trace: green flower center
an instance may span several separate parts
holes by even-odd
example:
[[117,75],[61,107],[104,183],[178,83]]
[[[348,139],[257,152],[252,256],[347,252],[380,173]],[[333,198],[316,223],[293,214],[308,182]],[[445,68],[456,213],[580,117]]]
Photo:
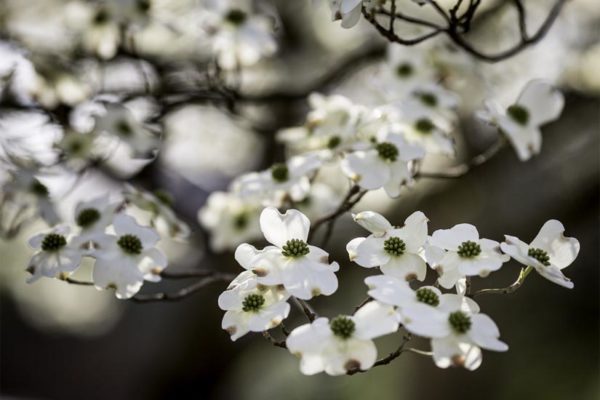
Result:
[[426,118],[423,118],[416,121],[414,126],[417,131],[423,134],[428,134],[432,132],[435,127],[435,126],[430,119]]
[[41,245],[42,250],[50,252],[57,251],[66,245],[66,238],[62,235],[54,233],[48,233],[44,238]]
[[384,249],[386,253],[392,256],[401,256],[406,251],[406,246],[404,241],[397,237],[392,237],[384,241]]
[[396,69],[396,75],[402,78],[406,78],[412,75],[414,71],[413,67],[411,64],[407,63],[403,63],[399,65],[398,65]]
[[416,291],[416,296],[418,301],[432,306],[438,306],[439,304],[439,296],[432,290],[428,288],[421,288]]
[[458,251],[457,252],[460,257],[467,258],[471,258],[477,256],[481,253],[481,248],[479,244],[475,242],[471,241],[465,241],[458,247]]
[[108,21],[110,16],[109,17],[109,13],[104,9],[102,9],[98,11],[94,17],[94,23],[98,24],[102,24]]
[[127,137],[131,136],[133,133],[133,131],[131,127],[126,120],[120,120],[115,126],[117,132],[120,136]]
[[376,145],[376,149],[380,157],[384,160],[394,162],[397,158],[399,154],[399,149],[393,144],[388,142],[384,142]]
[[136,255],[141,254],[142,250],[142,245],[141,241],[137,236],[130,234],[125,234],[118,239],[117,243],[121,248],[125,252],[129,254]]
[[48,196],[49,192],[46,186],[41,183],[36,179],[32,183],[30,187],[30,191],[34,194],[38,196],[43,197]]
[[457,311],[450,314],[448,320],[452,328],[456,333],[463,334],[467,332],[471,327],[471,320],[469,316],[465,313],[461,311]]
[[530,115],[528,109],[516,104],[508,107],[507,112],[508,116],[514,121],[523,126],[527,124],[529,120]]
[[299,239],[292,239],[288,240],[282,248],[282,254],[287,257],[298,258],[309,254],[310,250],[307,243]]
[[426,92],[420,92],[422,93],[418,93],[418,97],[424,105],[431,107],[433,107],[437,106],[438,102],[437,98],[434,94]]
[[271,175],[274,181],[281,183],[286,182],[289,178],[289,171],[287,165],[282,163],[277,163],[279,164],[274,164],[271,168]]
[[225,15],[225,20],[235,25],[239,25],[243,24],[246,20],[247,19],[247,15],[244,11],[237,9],[232,9]]
[[145,12],[149,11],[151,7],[151,2],[148,0],[137,0],[137,7],[139,11]]
[[97,209],[89,208],[81,211],[77,217],[76,220],[77,225],[81,226],[81,227],[85,228],[90,226],[99,220],[101,216]]
[[341,142],[341,138],[338,136],[332,136],[329,140],[327,144],[327,146],[329,149],[333,149],[339,146]]
[[249,220],[248,215],[243,212],[238,214],[233,217],[233,224],[234,228],[238,230],[242,230],[247,227]]
[[258,312],[263,306],[265,302],[264,296],[257,294],[248,294],[244,299],[242,303],[242,308],[244,312]]
[[530,248],[528,251],[528,255],[531,257],[535,258],[537,260],[545,266],[550,266],[550,261],[549,263],[550,258],[547,252],[541,249],[537,248]]
[[330,328],[333,334],[343,339],[347,339],[351,337],[354,332],[356,327],[354,322],[349,318],[345,316],[338,316],[330,321]]

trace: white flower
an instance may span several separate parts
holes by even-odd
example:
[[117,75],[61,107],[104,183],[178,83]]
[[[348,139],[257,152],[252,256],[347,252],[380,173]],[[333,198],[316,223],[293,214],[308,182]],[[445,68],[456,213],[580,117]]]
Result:
[[155,281],[160,281],[160,273],[167,265],[167,259],[163,252],[155,247],[160,238],[154,229],[138,225],[133,217],[118,213],[114,218],[113,225],[116,236],[108,235],[100,245],[103,250],[95,254],[96,260],[93,272],[93,281],[98,289],[114,288],[116,292],[116,297],[122,299],[131,297],[138,292],[142,285],[144,280]]
[[433,247],[446,251],[440,259],[434,261],[427,259],[440,275],[438,282],[445,288],[452,288],[460,280],[467,276],[477,276],[486,277],[490,272],[498,270],[510,258],[499,251],[499,242],[487,239],[480,239],[478,231],[472,224],[459,224],[450,229],[434,231],[428,243]]
[[253,241],[261,237],[259,222],[259,214],[260,209],[258,205],[252,202],[241,199],[237,194],[229,192],[213,192],[209,196],[204,207],[199,210],[198,217],[201,225],[210,232],[210,244],[214,251],[223,251],[229,249],[233,249],[237,246],[247,241]]
[[414,47],[396,46],[388,46],[387,57],[386,63],[382,65],[380,72],[377,77],[375,84],[378,90],[378,94],[382,95],[387,102],[391,102],[406,99],[407,95],[417,86],[422,84],[436,80],[436,70],[426,61],[424,52],[419,45]]
[[248,1],[205,0],[207,14],[204,23],[206,32],[211,36],[213,50],[217,55],[219,64],[223,69],[232,70],[238,67],[255,65],[261,58],[271,56],[277,49],[277,44],[273,36],[273,23],[267,16],[253,13]]
[[341,164],[343,172],[363,189],[372,190],[383,188],[390,197],[398,197],[403,185],[412,181],[412,174],[409,168],[409,161],[423,158],[425,153],[421,147],[407,143],[400,134],[390,132],[382,134],[374,147],[368,150],[361,150],[350,153],[344,159]]
[[230,334],[232,341],[236,340],[250,331],[255,332],[266,331],[279,325],[289,315],[290,307],[286,301],[290,296],[283,288],[276,286],[265,286],[258,283],[256,276],[250,271],[245,271],[240,274],[219,297],[218,302],[220,308],[226,312],[222,321],[222,328]]
[[170,194],[165,191],[159,190],[152,193],[136,188],[130,185],[126,185],[124,193],[125,199],[139,208],[152,213],[152,226],[156,227],[159,231],[164,233],[177,240],[183,240],[187,239],[190,233],[190,229],[188,225],[177,217],[172,208],[173,200]]
[[455,93],[436,83],[425,83],[415,86],[412,90],[410,97],[408,101],[415,101],[430,112],[430,118],[438,125],[443,127],[443,121],[453,121],[457,119],[457,115],[455,110],[459,103],[460,97]]
[[427,240],[427,218],[422,212],[418,211],[410,215],[405,221],[404,228],[395,228],[382,216],[373,212],[363,212],[352,216],[357,223],[374,233],[366,238],[356,238],[349,242],[346,247],[351,260],[364,267],[371,268],[379,266],[384,274],[408,280],[417,279],[421,281],[425,279],[427,268],[424,260],[420,255]]
[[96,115],[94,131],[99,134],[108,134],[129,145],[135,156],[148,158],[153,156],[154,151],[158,148],[160,141],[158,136],[147,128],[142,122],[138,120],[130,109],[123,105],[116,103],[104,103],[105,111],[99,115]]
[[292,209],[283,214],[273,207],[263,209],[260,218],[261,229],[267,241],[274,245],[259,251],[249,244],[242,244],[236,249],[235,257],[239,264],[246,269],[251,270],[258,276],[258,282],[265,285],[277,285],[282,284],[291,295],[307,300],[318,295],[330,295],[337,290],[338,282],[335,273],[340,267],[336,262],[328,263],[328,253],[317,247],[306,244],[311,223],[307,217],[300,212]]
[[115,213],[119,205],[118,203],[110,203],[108,194],[87,201],[79,202],[75,208],[75,222],[80,228],[80,232],[73,240],[73,245],[85,252],[93,255],[98,249],[99,243],[106,243],[106,228],[111,225]]
[[574,238],[568,238],[563,235],[565,229],[561,222],[554,220],[549,220],[543,226],[533,241],[528,245],[516,237],[505,235],[505,242],[501,244],[501,249],[507,254],[524,265],[533,267],[538,273],[547,279],[557,284],[570,289],[574,287],[573,282],[562,274],[561,270],[569,266],[575,259],[579,252],[580,246],[578,240]]
[[434,361],[438,367],[445,368],[451,366],[462,366],[469,370],[473,370],[479,367],[482,359],[481,348],[496,351],[506,351],[509,347],[498,339],[500,335],[498,328],[491,318],[487,315],[478,313],[478,307],[472,308],[473,301],[467,302],[461,300],[462,296],[454,295],[453,300],[445,304],[441,303],[437,308],[424,304],[419,304],[402,309],[402,322],[406,329],[415,334],[432,339],[431,343]]
[[329,0],[329,5],[331,10],[332,16],[332,21],[342,20],[341,25],[344,28],[350,28],[357,24],[360,18],[363,4],[363,0]]
[[69,227],[64,225],[59,225],[48,232],[39,234],[32,237],[29,241],[29,245],[38,251],[33,256],[29,263],[27,270],[32,276],[26,281],[29,283],[35,282],[42,276],[54,278],[55,277],[67,277],[80,266],[82,256],[80,252],[68,242]]
[[452,129],[452,122],[431,112],[428,108],[413,101],[410,102],[406,102],[401,105],[402,119],[402,126],[404,135],[407,140],[412,143],[416,143],[423,147],[427,153],[436,154],[442,154],[452,156],[455,154],[453,138],[448,135]]
[[540,127],[557,119],[560,115],[564,106],[564,95],[549,83],[538,80],[533,80],[526,85],[515,103],[504,110],[497,104],[493,102],[486,102],[487,110],[479,113],[479,117],[497,126],[507,137],[515,149],[520,160],[524,162],[540,152],[542,141]]
[[268,170],[246,174],[235,180],[232,184],[232,190],[237,193],[243,198],[254,199],[258,199],[266,206],[280,206],[284,204],[285,200],[289,198],[293,201],[301,201],[306,197],[310,190],[310,184],[309,175],[321,166],[321,161],[316,153],[296,156],[291,158],[285,163],[281,163],[275,164]]
[[310,324],[303,325],[293,330],[287,339],[286,344],[290,352],[301,358],[300,369],[303,374],[311,375],[324,371],[330,375],[341,375],[357,369],[366,370],[372,367],[377,357],[377,349],[372,339],[394,332],[398,329],[395,313],[392,307],[381,304],[376,301],[372,301],[359,309],[353,316],[338,316],[330,321],[326,318],[318,318]]

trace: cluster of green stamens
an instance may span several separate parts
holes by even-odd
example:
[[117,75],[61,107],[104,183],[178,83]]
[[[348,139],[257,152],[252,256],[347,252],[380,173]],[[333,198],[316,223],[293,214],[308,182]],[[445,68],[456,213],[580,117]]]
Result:
[[136,255],[141,254],[143,248],[141,241],[137,236],[130,234],[125,234],[118,239],[117,243],[121,248],[121,249],[127,253]]
[[264,296],[257,294],[248,294],[244,299],[242,303],[242,308],[244,312],[257,312],[261,309],[265,302]]
[[535,258],[537,260],[545,266],[550,266],[550,261],[549,263],[550,258],[547,252],[541,249],[537,248],[530,248],[528,251],[528,255],[531,257]]
[[76,219],[76,224],[84,228],[88,227],[92,225],[99,220],[101,216],[97,209],[92,208],[88,208],[81,211],[78,215]]
[[151,4],[149,0],[137,0],[137,4],[136,4],[138,9],[143,12],[147,12],[151,7]]
[[398,158],[399,152],[398,148],[393,144],[388,142],[384,142],[376,145],[376,149],[380,157],[385,160],[393,162]]
[[405,242],[397,237],[391,237],[384,241],[384,251],[388,254],[392,256],[400,256],[405,253],[406,247]]
[[289,178],[289,171],[287,165],[282,163],[277,163],[279,164],[274,164],[271,168],[271,175],[274,181],[279,182],[279,183],[286,182]]
[[246,21],[247,15],[244,11],[237,9],[232,9],[225,15],[225,20],[235,25],[240,25]]
[[248,222],[248,217],[247,213],[243,212],[236,214],[233,218],[233,225],[235,229],[240,230],[244,229],[247,226]]
[[521,125],[525,125],[528,123],[530,115],[528,110],[522,106],[515,104],[516,105],[508,106],[507,113],[510,118],[516,122]]
[[97,24],[102,24],[108,21],[110,16],[106,9],[102,9],[98,11],[94,17],[93,21]]
[[461,311],[457,311],[450,314],[448,320],[452,328],[456,333],[463,334],[467,332],[471,327],[471,320],[469,316],[465,313]]
[[421,118],[415,122],[414,126],[417,131],[423,134],[428,134],[432,132],[435,127],[435,126],[430,119],[426,118]]
[[432,306],[438,306],[439,304],[439,296],[432,290],[428,288],[421,288],[416,291],[416,296],[418,301]]
[[412,75],[414,71],[412,65],[408,63],[401,63],[403,64],[398,65],[396,69],[396,74],[400,77],[404,78],[408,77]]
[[292,239],[288,240],[282,248],[282,255],[289,257],[296,258],[304,256],[308,254],[310,250],[306,242],[299,239]]
[[345,316],[338,316],[330,321],[330,328],[333,334],[343,339],[347,339],[351,337],[355,330],[355,323],[349,318]]
[[31,185],[30,187],[30,191],[36,195],[39,196],[48,196],[49,193],[47,187],[37,180],[34,180]]
[[470,258],[478,256],[481,252],[481,248],[479,244],[475,242],[471,241],[465,241],[458,247],[458,251],[457,252],[460,257],[466,258]]
[[331,136],[327,144],[327,146],[329,149],[333,149],[339,146],[341,142],[341,138],[338,136]]
[[42,242],[41,247],[43,251],[50,251],[48,252],[56,251],[63,247],[67,244],[66,239],[63,235],[58,234],[54,233],[48,233],[44,238]]
[[120,120],[115,126],[116,129],[118,134],[122,136],[127,137],[132,135],[133,131],[131,127],[128,123],[128,122],[124,120]]
[[434,94],[426,92],[422,92],[417,95],[423,104],[428,106],[433,107],[437,106],[438,102],[437,98]]

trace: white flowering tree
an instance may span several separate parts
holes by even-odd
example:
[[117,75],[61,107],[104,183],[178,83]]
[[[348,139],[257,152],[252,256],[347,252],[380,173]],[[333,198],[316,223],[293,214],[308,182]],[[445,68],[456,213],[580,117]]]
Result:
[[[4,240],[22,240],[21,233],[43,220],[48,227],[28,240],[33,253],[21,276],[35,288],[36,280],[55,279],[71,285],[89,286],[128,302],[165,302],[189,298],[209,285],[221,285],[223,293],[208,306],[223,309],[222,328],[234,341],[253,333],[299,358],[301,374],[351,375],[389,364],[407,351],[429,358],[441,369],[452,366],[475,370],[482,364],[483,350],[501,352],[509,350],[492,318],[477,303],[480,297],[514,293],[529,279],[542,278],[571,290],[575,285],[563,271],[575,262],[580,249],[579,240],[567,236],[563,224],[549,215],[534,238],[491,237],[457,216],[447,229],[430,230],[428,217],[417,207],[403,220],[385,218],[385,207],[362,201],[370,195],[399,202],[422,181],[459,179],[510,146],[518,155],[513,162],[525,162],[543,152],[543,127],[561,117],[565,102],[557,83],[543,75],[514,80],[520,94],[496,96],[490,62],[502,74],[513,74],[503,63],[545,39],[567,1],[557,0],[531,11],[525,1],[487,2],[476,0],[331,0],[314,13],[332,12],[329,29],[346,28],[384,39],[331,68],[323,68],[315,84],[288,91],[257,88],[256,66],[275,61],[285,49],[286,24],[271,1],[212,0],[176,2],[148,0],[104,0],[61,2],[61,33],[70,37],[58,59],[49,46],[30,45],[35,34],[31,21],[22,21],[13,3],[6,7],[0,40],[0,155],[1,167],[0,231]],[[158,186],[163,150],[182,109],[201,104],[215,107],[248,132],[271,135],[275,155],[254,172],[241,172],[198,202],[171,195]],[[204,257],[209,260],[222,253],[241,267],[235,274],[215,263],[209,268],[173,268],[161,242],[176,240],[195,247],[198,236],[205,242]],[[319,296],[334,298],[342,288],[337,279],[350,268],[369,268],[369,277],[353,285],[363,287],[364,302],[345,305],[345,314],[324,315],[310,303]],[[279,104],[291,101],[307,101],[308,107],[297,126],[264,127],[254,118],[258,108],[277,114]],[[515,14],[507,24],[516,34],[516,42],[498,48],[476,40],[495,19]],[[493,138],[490,146],[472,157],[462,156],[466,120]],[[338,247],[335,223],[350,216],[365,232]],[[358,65],[374,64],[363,86],[350,90],[339,82],[342,76],[355,73]],[[489,278],[509,264],[520,265],[512,284],[500,288]],[[473,105],[464,87],[471,78],[487,88],[484,101]],[[387,356],[378,353],[376,338],[395,334],[399,347]],[[86,182],[99,174],[121,182],[115,187],[94,191]],[[172,291],[151,290],[161,280],[191,281]],[[294,312],[303,315],[306,323],[293,326],[286,321]],[[81,278],[77,271],[85,263],[93,265],[88,279]],[[415,337],[427,338],[429,345],[414,347]],[[217,141],[222,126],[217,124],[211,133]],[[291,87],[293,73],[280,79]],[[347,256],[332,259],[343,248]],[[199,128],[186,122],[185,131]],[[190,206],[198,221],[190,221]]]

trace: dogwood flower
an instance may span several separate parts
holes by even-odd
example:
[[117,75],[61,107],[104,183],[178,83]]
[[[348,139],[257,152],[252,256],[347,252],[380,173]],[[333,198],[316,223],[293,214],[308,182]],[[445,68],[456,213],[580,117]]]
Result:
[[363,0],[329,0],[329,5],[331,10],[332,16],[332,21],[341,20],[341,26],[344,28],[350,28],[357,24],[360,18],[363,4]]
[[460,280],[467,276],[487,276],[490,272],[498,270],[510,257],[500,252],[498,242],[487,239],[480,239],[478,231],[472,224],[459,224],[450,229],[435,231],[429,240],[429,245],[446,252],[436,261],[431,261],[439,275],[438,282],[445,288],[452,288]]
[[282,215],[276,208],[268,207],[262,211],[260,218],[260,226],[265,238],[274,246],[268,246],[260,251],[248,244],[242,244],[236,249],[235,258],[241,266],[254,272],[258,277],[258,282],[265,285],[277,285],[282,284],[291,295],[306,300],[318,295],[330,295],[337,290],[338,282],[335,273],[340,267],[336,262],[328,263],[328,253],[317,247],[307,244],[310,222],[306,216],[297,210],[291,209]]
[[402,310],[402,323],[408,331],[420,336],[431,338],[431,343],[434,361],[438,367],[445,368],[451,366],[460,366],[473,371],[480,366],[482,359],[481,348],[496,351],[508,351],[508,346],[498,339],[500,335],[498,328],[491,318],[487,315],[478,313],[478,308],[470,309],[467,303],[459,300],[445,306],[435,307],[424,304],[418,304]]
[[[421,281],[425,279],[427,268],[424,260],[420,255],[427,240],[427,218],[422,212],[418,211],[409,216],[405,221],[404,227],[400,228],[393,227],[383,216],[373,212],[364,212],[353,215],[354,220],[374,233],[366,238],[362,237],[354,239],[348,243],[346,248],[349,254],[350,260],[366,268],[371,268],[379,266],[384,274],[408,280],[417,279]],[[369,229],[372,225],[373,229]]]
[[188,225],[177,217],[171,206],[172,206],[173,200],[170,194],[164,191],[158,190],[153,193],[136,188],[130,185],[126,185],[124,195],[126,201],[133,204],[139,208],[152,213],[152,225],[160,231],[175,239],[182,240],[186,240],[190,233],[190,229]]
[[385,132],[380,134],[376,144],[368,150],[361,150],[350,153],[343,159],[341,165],[343,172],[363,189],[372,190],[383,188],[390,197],[399,197],[402,186],[412,181],[412,174],[409,168],[409,161],[424,158],[425,152],[421,147],[407,143],[399,133]]
[[310,184],[309,175],[321,166],[321,161],[317,154],[308,154],[306,155],[301,155],[290,158],[286,163],[278,163],[273,165],[270,169],[260,172],[255,172],[243,175],[234,181],[232,185],[233,191],[238,193],[243,198],[256,199],[260,199],[263,205],[268,206],[281,206],[288,198],[294,201],[302,201],[310,191]]
[[505,235],[505,242],[500,245],[503,252],[509,255],[516,260],[526,266],[532,267],[543,277],[557,284],[567,288],[572,289],[574,285],[572,281],[563,275],[562,270],[571,264],[578,255],[580,247],[578,240],[574,238],[568,238],[563,235],[565,229],[562,223],[556,220],[549,220],[543,225],[538,234],[529,245],[514,236]]
[[226,312],[222,321],[222,328],[230,334],[233,342],[250,331],[255,332],[266,331],[279,325],[289,314],[290,306],[286,301],[290,296],[281,286],[265,286],[258,283],[256,275],[250,271],[243,271],[218,298],[219,307]]
[[303,374],[312,375],[324,371],[330,375],[341,375],[353,370],[366,370],[372,367],[377,357],[377,349],[372,339],[394,332],[398,329],[398,325],[393,308],[374,301],[363,306],[352,316],[341,315],[331,320],[321,317],[311,323],[303,325],[293,330],[286,340],[287,347],[291,353],[301,358],[300,369]]
[[424,148],[427,153],[436,154],[442,154],[452,156],[455,154],[454,143],[449,134],[452,128],[451,122],[441,116],[432,115],[431,111],[426,107],[412,101],[401,104],[402,118],[402,125],[404,136],[408,142],[417,144]]
[[107,234],[105,232],[107,227],[112,224],[113,217],[118,208],[119,204],[110,202],[108,194],[87,201],[83,201],[78,203],[75,208],[75,222],[80,228],[80,232],[73,240],[73,245],[85,253],[94,254],[100,244],[104,242]]
[[117,214],[114,219],[113,225],[116,235],[107,235],[106,239],[99,245],[104,250],[95,254],[96,260],[93,272],[93,280],[96,288],[101,289],[113,288],[117,298],[122,299],[130,298],[140,290],[144,280],[155,281],[160,281],[160,273],[167,265],[167,259],[163,252],[155,247],[160,237],[154,229],[138,225],[133,217],[123,214]]
[[29,241],[29,245],[38,251],[31,258],[27,271],[31,273],[31,277],[26,281],[30,283],[34,282],[43,276],[52,278],[56,277],[63,278],[67,277],[78,268],[81,262],[82,255],[75,247],[70,244],[68,235],[70,230],[68,226],[64,225],[59,225],[47,232],[35,235]]
[[505,110],[497,104],[491,101],[485,102],[486,110],[478,114],[480,118],[498,127],[503,134],[508,138],[521,161],[526,161],[540,152],[542,141],[540,127],[557,119],[560,115],[564,106],[564,97],[561,92],[550,84],[540,80],[533,80],[528,83],[519,96],[516,102]]
[[213,250],[220,252],[229,249],[234,249],[242,243],[260,238],[261,234],[259,223],[260,206],[252,201],[245,201],[236,194],[231,192],[221,192],[217,191],[210,194],[206,202],[205,206],[200,209],[198,213],[198,218],[201,225],[210,232],[210,244]]

